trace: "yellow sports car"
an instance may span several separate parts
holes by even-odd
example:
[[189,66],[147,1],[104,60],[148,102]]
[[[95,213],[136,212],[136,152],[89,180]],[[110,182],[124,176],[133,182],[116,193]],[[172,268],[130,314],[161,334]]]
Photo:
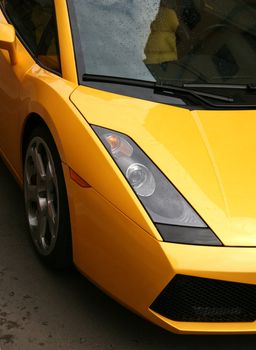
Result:
[[42,261],[53,267],[63,267],[73,262],[81,272],[120,303],[159,326],[177,333],[251,333],[256,331],[256,45],[256,2],[245,0],[47,0],[0,0],[0,154],[23,189],[28,226],[35,249]]

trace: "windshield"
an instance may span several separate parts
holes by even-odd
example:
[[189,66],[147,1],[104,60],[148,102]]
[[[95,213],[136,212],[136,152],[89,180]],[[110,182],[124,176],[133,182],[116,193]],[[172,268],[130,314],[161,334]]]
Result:
[[247,84],[256,82],[256,0],[156,0],[70,0],[69,5],[73,30],[79,75],[87,74],[148,81],[176,85],[182,85],[187,83],[208,84]]

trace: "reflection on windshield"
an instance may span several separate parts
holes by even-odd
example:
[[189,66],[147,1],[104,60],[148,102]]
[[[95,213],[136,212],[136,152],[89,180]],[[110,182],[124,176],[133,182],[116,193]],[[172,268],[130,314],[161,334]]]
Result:
[[77,49],[80,46],[78,61],[80,73],[128,78],[161,82],[179,85],[185,83],[243,84],[256,82],[256,0],[142,0],[138,1],[128,0],[69,0],[75,16],[71,19],[75,29]]
[[160,81],[167,80],[166,73],[168,69],[169,63],[178,60],[177,48],[176,43],[176,32],[179,26],[179,20],[177,14],[175,10],[175,6],[169,1],[161,1],[158,12],[154,20],[151,24],[151,31],[147,41],[146,46],[144,51],[146,56],[145,63],[157,81],[162,80]]
[[160,65],[161,69],[165,71],[167,67],[166,63],[173,61],[177,61],[178,57],[177,53],[176,40],[176,31],[179,25],[179,21],[176,13],[174,9],[169,7],[167,1],[164,2],[162,1],[155,19],[154,20],[151,25],[151,31],[147,41],[146,46],[144,51],[146,56],[145,63],[154,70],[156,65]]

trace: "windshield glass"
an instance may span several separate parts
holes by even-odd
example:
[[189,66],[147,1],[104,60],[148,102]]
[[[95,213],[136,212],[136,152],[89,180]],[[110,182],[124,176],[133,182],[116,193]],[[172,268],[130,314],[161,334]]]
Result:
[[70,0],[69,4],[74,37],[79,75],[88,74],[158,82],[175,85],[181,85],[186,83],[235,84],[256,83],[256,0],[139,0]]

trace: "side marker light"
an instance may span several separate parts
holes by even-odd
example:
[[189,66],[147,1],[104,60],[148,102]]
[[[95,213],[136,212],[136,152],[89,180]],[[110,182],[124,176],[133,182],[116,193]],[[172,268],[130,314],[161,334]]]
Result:
[[89,188],[92,187],[73,170],[73,169],[69,168],[70,176],[71,179],[81,187],[85,188]]

